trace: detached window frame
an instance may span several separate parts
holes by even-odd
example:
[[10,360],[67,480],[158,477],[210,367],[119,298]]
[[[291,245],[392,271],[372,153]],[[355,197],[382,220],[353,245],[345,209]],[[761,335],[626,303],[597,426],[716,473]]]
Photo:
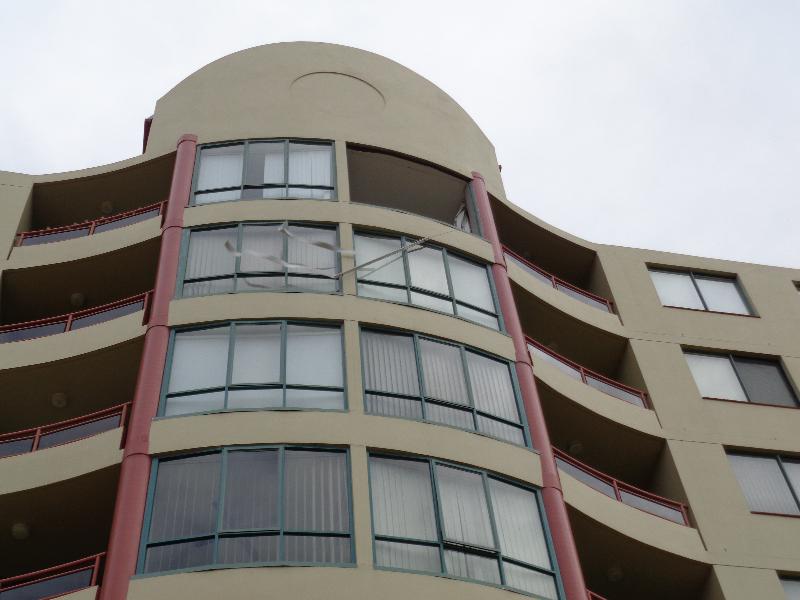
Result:
[[[564,598],[564,593],[549,526],[539,489],[504,477],[485,470],[433,458],[413,455],[400,455],[373,449],[368,455],[368,462],[374,569],[447,577],[500,588],[545,600],[559,600]],[[430,507],[415,504],[415,511],[424,511],[428,508],[432,509],[432,515],[427,516],[434,521],[421,526],[431,529],[428,538],[381,533],[376,526],[376,502],[379,498],[373,477],[378,460],[409,462],[427,470],[428,479],[425,488],[413,490],[419,493],[430,491]],[[513,488],[532,495],[541,529],[543,548],[549,563],[547,567],[522,560],[503,550],[504,541],[498,526],[501,516],[494,506],[491,482]],[[447,470],[457,471],[467,476],[480,478],[486,514],[474,516],[488,517],[488,521],[481,524],[492,540],[489,544],[479,544],[456,540],[447,534],[447,522],[463,518],[463,514],[448,516],[443,507],[441,473]],[[423,570],[380,564],[378,546],[380,542],[416,548],[428,547],[434,554],[429,557],[439,563],[440,570]],[[448,554],[464,556],[466,562],[471,557],[495,562],[500,581],[494,582],[474,577],[464,576],[448,571]],[[540,595],[509,583],[509,567],[522,569],[552,580],[552,596]],[[463,565],[468,570],[477,566],[467,563]],[[477,508],[467,501],[465,508]],[[380,506],[381,511],[388,510]]]
[[[143,531],[140,542],[136,573],[141,577],[202,570],[264,566],[330,566],[355,567],[354,521],[353,513],[352,472],[349,447],[281,444],[267,445],[227,446],[155,457],[151,469]],[[343,521],[348,527],[339,529],[324,526],[300,528],[287,526],[287,494],[292,493],[287,484],[287,455],[292,452],[343,456],[344,463],[339,469],[343,485],[339,485],[329,479],[327,483],[336,487],[327,491],[346,495],[346,504],[336,516],[328,515],[329,519]],[[211,477],[207,482],[207,496],[197,495],[188,519],[178,526],[186,529],[198,528],[197,521],[207,520],[206,529],[190,532],[181,536],[162,536],[152,540],[154,519],[162,508],[156,505],[160,469],[163,465],[188,459],[218,456],[218,465],[211,465]],[[211,561],[169,569],[148,570],[148,553],[151,549],[192,543],[211,544]],[[254,562],[220,561],[220,541],[237,539],[257,540],[277,539],[277,554],[277,560]],[[342,549],[327,548],[333,553],[340,552],[347,555],[346,560],[338,561],[289,560],[286,538],[298,539],[305,538],[346,540],[349,544],[349,552]],[[273,453],[277,456],[277,469],[261,473],[267,476],[245,489],[231,487],[241,483],[241,475],[231,477],[231,454],[260,453],[264,456]],[[255,520],[276,520],[278,526],[236,527],[225,523],[226,518],[234,515],[225,512],[226,501],[241,501],[241,496],[248,494],[255,496],[273,495],[271,508],[264,503],[254,507],[249,517]],[[181,506],[181,498],[171,498],[173,513],[190,507]],[[309,548],[294,548],[290,551],[306,552]],[[248,550],[253,554],[257,551],[254,543]],[[304,505],[299,510],[308,510],[310,506]],[[268,481],[272,475],[277,481]],[[278,515],[269,514],[270,509]]]
[[[779,359],[773,359],[757,357],[741,356],[731,353],[717,353],[683,348],[683,352],[694,381],[702,398],[710,400],[744,403],[763,406],[800,409],[797,390],[782,363]],[[704,395],[701,386],[691,365],[690,356],[694,356],[715,359],[722,361],[727,360],[730,370],[735,376],[735,381],[730,382],[741,391],[743,398],[730,398]],[[781,404],[770,402],[763,402],[753,397],[753,391],[748,389],[747,377],[743,376],[741,372],[742,366],[748,362],[753,363],[769,364],[774,367],[776,373],[784,385],[786,390],[793,400],[794,404]]]
[[[729,315],[745,316],[759,318],[740,281],[739,277],[735,274],[729,275],[716,275],[690,270],[673,269],[647,265],[647,270],[658,297],[664,307]],[[654,273],[672,276],[681,276],[687,278],[692,283],[692,288],[700,302],[700,306],[683,306],[675,304],[665,304],[653,275]],[[734,312],[717,310],[709,307],[709,301],[704,295],[698,280],[701,281],[723,282],[733,285],[746,312]]]
[[[478,434],[521,447],[531,447],[531,438],[513,362],[458,343],[412,332],[384,329],[376,327],[362,326],[359,331],[359,346],[361,351],[362,385],[364,392],[364,410],[366,414],[416,420]],[[412,383],[418,390],[418,394],[402,393],[367,387],[367,354],[364,349],[365,334],[382,335],[413,340],[415,379]],[[508,370],[511,389],[513,393],[518,421],[514,421],[476,407],[473,376],[471,372],[468,358],[469,354],[505,365]],[[459,354],[459,366],[464,379],[458,382],[464,389],[466,394],[465,403],[458,403],[439,397],[431,396],[426,388],[426,381],[421,344],[426,342],[445,346],[456,349]],[[420,417],[389,414],[371,408],[372,403],[377,402],[382,398],[396,401],[418,403],[420,407]],[[443,411],[455,411],[461,415],[469,415],[472,427],[468,428],[445,422],[443,412],[440,420],[431,419],[430,412],[438,407]],[[481,423],[489,427],[508,428],[518,431],[522,438],[521,443],[483,429]],[[404,365],[394,364],[399,369]]]
[[[337,200],[336,162],[335,147],[333,140],[290,138],[260,138],[258,139],[236,140],[204,144],[198,148],[195,161],[190,206],[199,206],[221,202],[244,200],[290,200],[295,199],[333,201]],[[330,148],[330,185],[317,185],[290,181],[292,174],[290,168],[290,149],[292,144],[325,147]],[[231,181],[226,185],[199,189],[203,152],[207,150],[238,147],[242,146],[241,163],[241,174],[236,185]],[[255,152],[250,147],[255,144],[283,144],[283,163],[282,182],[264,182],[254,183],[248,182],[248,166]],[[289,193],[297,190],[309,190],[309,195]],[[198,198],[204,196],[214,199],[198,202]],[[329,197],[315,197],[312,192],[316,192],[320,195]],[[264,196],[272,193],[276,195]]]
[[[434,243],[425,243],[410,252],[404,249],[388,258],[367,266],[366,269],[377,265],[380,269],[395,261],[401,264],[403,283],[388,282],[369,278],[370,271],[355,269],[357,293],[360,297],[405,304],[460,318],[496,331],[506,331],[490,266]],[[485,271],[494,311],[490,311],[485,307],[459,299],[454,288],[452,272],[451,257],[455,260],[462,261]],[[447,288],[447,293],[415,286],[413,280],[409,257],[418,251],[430,251],[441,252],[445,279],[440,282],[442,289]],[[402,235],[401,236],[372,231],[356,230],[353,235],[357,263],[358,259],[358,238],[371,238],[385,240],[399,244],[399,249],[415,243],[417,239]],[[388,291],[386,297],[362,293],[366,285]],[[467,316],[470,311],[484,317],[486,321],[496,321],[496,327]],[[440,310],[433,305],[437,303],[450,306],[450,310]],[[392,292],[396,294],[396,298],[389,297]]]
[[[185,416],[231,412],[283,410],[302,411],[306,410],[344,412],[348,411],[344,328],[342,323],[307,320],[285,320],[238,320],[176,328],[171,331],[157,418],[175,418]],[[335,386],[288,382],[288,348],[290,327],[318,328],[322,330],[338,332],[341,364],[341,385]],[[226,363],[219,367],[224,370],[225,378],[223,385],[215,381],[214,385],[170,391],[177,339],[180,334],[216,330],[227,337]],[[261,383],[233,383],[233,376],[236,366],[234,361],[236,357],[237,329],[250,326],[280,326],[280,364],[278,368],[279,376],[275,381]],[[336,407],[306,406],[289,403],[289,397],[292,391],[331,394],[341,398],[341,405]],[[169,402],[173,399],[199,397],[210,397],[215,401],[221,401],[221,407],[168,413]],[[230,407],[231,392],[246,397],[248,391],[264,397],[281,395],[280,405]]]
[[[334,245],[340,246],[339,228],[337,224],[332,224],[285,221],[246,221],[248,222],[220,224],[198,227],[184,230],[182,241],[179,284],[176,289],[176,298],[187,298],[223,294],[254,292],[342,294],[341,277],[327,277],[323,275],[276,264],[274,269],[254,271],[242,269],[242,257],[232,253],[233,269],[223,274],[215,274],[186,278],[190,262],[191,238],[194,233],[231,230],[232,237],[235,238],[235,253],[242,253],[246,227],[279,227],[284,224],[290,232],[292,228],[334,232]],[[288,284],[294,278],[306,280],[332,283],[332,290],[297,287]],[[288,235],[281,234],[282,242],[281,259],[289,263],[290,241]],[[331,251],[333,267],[330,271],[331,275],[335,275],[341,271],[341,258],[339,253]],[[186,293],[186,287],[194,285],[199,286],[203,284],[208,285],[211,290],[207,293]],[[274,287],[258,284],[259,280],[276,280],[282,277],[283,287]]]
[[[800,517],[800,457],[791,457],[774,454],[760,454],[744,451],[727,450],[726,453],[730,467],[739,486],[751,513],[777,516]],[[777,470],[773,471],[772,475],[779,474],[782,479],[770,482],[771,484],[767,491],[771,492],[774,496],[769,498],[765,497],[751,498],[746,489],[738,475],[745,470],[736,470],[735,459],[754,460],[762,461],[766,465],[768,460],[777,466]],[[768,502],[784,503],[787,507],[793,504],[794,508],[793,512],[782,512],[775,510],[758,510],[752,503],[757,501]],[[744,483],[753,488],[758,487],[758,493],[763,494],[765,489],[763,480],[757,485],[752,484],[748,481]],[[783,499],[777,496],[778,491],[784,494]],[[790,475],[788,465],[794,465],[790,468],[794,473]],[[769,477],[769,472],[763,474]]]

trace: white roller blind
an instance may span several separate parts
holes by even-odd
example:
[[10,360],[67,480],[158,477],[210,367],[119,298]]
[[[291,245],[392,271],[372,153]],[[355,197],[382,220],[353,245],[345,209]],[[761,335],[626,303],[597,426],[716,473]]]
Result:
[[231,380],[231,384],[257,384],[280,383],[281,361],[281,326],[277,324],[266,324],[262,325],[235,325],[234,353]]
[[704,306],[691,279],[689,274],[678,273],[650,270],[650,276],[656,288],[659,298],[664,306],[671,306],[703,310]]
[[334,387],[343,387],[343,366],[341,329],[327,327],[296,325],[287,325],[286,375],[286,384],[314,385]]
[[725,399],[740,401],[747,401],[747,397],[738,379],[730,360],[726,357],[691,353],[685,353],[686,359],[702,397]]
[[169,392],[175,392],[224,386],[226,379],[229,338],[229,331],[228,327],[180,332],[175,335],[169,385]]

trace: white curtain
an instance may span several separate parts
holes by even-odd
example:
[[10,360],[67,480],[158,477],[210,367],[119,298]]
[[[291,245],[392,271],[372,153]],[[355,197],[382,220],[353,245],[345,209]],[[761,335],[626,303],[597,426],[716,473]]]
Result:
[[221,327],[201,330],[180,332],[175,335],[169,384],[169,393],[196,389],[200,389],[225,386],[229,339],[229,327]]
[[370,390],[383,391],[413,396],[419,396],[419,385],[413,340],[411,336],[382,333],[371,331],[361,331],[362,358],[364,367],[365,387]]
[[480,410],[503,418],[510,421],[519,422],[519,414],[508,364],[468,351],[466,355],[470,380],[475,407]]
[[459,347],[423,339],[419,341],[426,396],[468,406],[468,397],[462,361]]
[[445,539],[491,548],[495,546],[482,478],[480,474],[437,464],[436,471],[443,523],[442,524]]
[[248,325],[238,324],[235,329],[234,353],[231,380],[231,384],[255,384],[280,383],[281,363],[281,324]]
[[190,235],[187,263],[184,278],[189,279],[212,276],[232,274],[235,268],[235,258],[233,253],[226,249],[225,244],[229,243],[234,249],[236,245],[237,229],[233,227],[219,229],[192,231]]
[[230,146],[203,149],[201,153],[196,190],[205,190],[241,186],[243,159],[243,145]]

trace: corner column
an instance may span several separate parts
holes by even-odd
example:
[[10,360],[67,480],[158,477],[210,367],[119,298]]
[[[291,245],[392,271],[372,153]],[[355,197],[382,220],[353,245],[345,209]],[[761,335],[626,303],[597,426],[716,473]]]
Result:
[[484,179],[480,173],[473,172],[470,187],[477,206],[482,233],[492,246],[493,254],[492,272],[506,329],[513,341],[515,352],[515,368],[520,387],[528,425],[534,445],[540,455],[543,482],[542,498],[552,538],[557,561],[567,600],[586,600],[587,592],[562,492],[553,450],[551,445],[524,335],[515,302],[498,233]]
[[130,579],[135,572],[150,472],[149,439],[151,422],[157,411],[169,338],[168,315],[170,302],[174,295],[179,261],[184,211],[190,195],[197,141],[197,136],[186,134],[179,138],[170,191],[161,227],[161,242],[154,288],[148,312],[148,320],[129,422],[127,428],[117,493],[102,583],[100,587],[99,600],[123,600],[127,595]]

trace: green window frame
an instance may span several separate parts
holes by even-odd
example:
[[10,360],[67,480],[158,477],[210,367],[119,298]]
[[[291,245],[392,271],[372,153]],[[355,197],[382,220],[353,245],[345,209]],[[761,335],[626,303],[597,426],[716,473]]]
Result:
[[[249,445],[220,447],[154,458],[148,488],[147,505],[136,573],[143,576],[199,570],[270,565],[297,566],[355,566],[355,549],[353,527],[352,481],[349,448],[307,445]],[[186,468],[186,462],[202,457],[209,461],[218,457],[218,471],[206,480],[206,496],[194,494],[191,507],[180,503],[180,493],[190,491],[180,489],[181,482],[169,482],[165,493],[171,502],[172,522],[164,516],[158,524],[180,530],[202,527],[204,519],[206,528],[181,536],[159,535],[152,527],[161,509],[157,501],[159,476],[164,465],[184,461],[178,468]],[[303,458],[316,453],[329,457],[341,455],[343,463],[327,467],[338,470],[339,482],[328,473],[312,481],[319,498],[337,495],[335,509],[323,515],[313,515],[310,521],[318,526],[296,527],[296,521],[309,522],[309,517],[301,511],[323,510],[329,507],[289,502],[289,494],[298,492],[287,485],[287,456]],[[155,568],[148,564],[149,553],[155,549],[168,547],[179,548],[176,568]],[[277,466],[257,464],[261,472],[252,470],[243,474],[232,461],[231,455],[254,457],[259,452],[262,456],[275,455]],[[239,511],[226,513],[226,503],[241,502],[243,498],[255,498],[244,517]],[[276,555],[265,560],[225,560],[230,555],[255,555],[259,553]],[[242,521],[259,522],[271,521],[267,526],[242,526]],[[236,540],[246,543],[239,548],[230,549],[222,546]],[[183,509],[189,509],[188,519],[175,524]],[[160,557],[162,561],[177,558],[174,554]],[[192,552],[206,556],[191,559]],[[264,548],[266,540],[277,540]],[[207,547],[198,552],[197,544]],[[341,505],[342,496],[346,497],[345,506]],[[181,546],[189,551],[180,553]],[[328,560],[333,554],[338,560]]]
[[[517,482],[485,470],[428,457],[401,455],[380,451],[369,451],[368,463],[373,551],[373,563],[376,569],[443,576],[498,587],[544,600],[558,600],[564,597],[558,566],[539,488]],[[377,460],[400,461],[425,466],[428,480],[425,486],[430,490],[433,520],[427,527],[433,530],[428,538],[379,533],[376,527],[376,481],[374,477]],[[503,537],[499,523],[503,517],[493,504],[492,482],[531,494],[534,499],[542,538],[547,565],[528,562],[513,556],[514,551]],[[449,470],[480,479],[488,522],[483,524],[492,540],[488,544],[460,541],[445,531],[454,518],[461,520],[466,510],[476,508],[466,499],[459,507],[459,516],[445,514],[442,492],[441,473]],[[379,543],[390,545],[414,547],[417,551],[427,547],[431,553],[426,558],[439,565],[438,571],[381,564]],[[465,576],[457,573],[448,566],[448,552],[487,560],[496,563],[499,581],[490,581],[487,577]],[[520,569],[535,576],[548,589],[548,593],[540,594],[524,589],[524,576],[520,577]],[[424,503],[412,501],[409,496],[401,496],[399,502],[412,504],[419,516],[426,512],[418,507]],[[423,493],[427,490],[416,488],[405,494]],[[389,506],[380,508],[385,513],[393,507]],[[415,520],[415,529],[420,530],[419,520]],[[412,563],[420,557],[410,555]],[[507,518],[503,523],[506,530],[509,522]],[[475,568],[475,572],[480,573],[481,568]],[[413,500],[424,500],[418,497]]]
[[[515,371],[510,361],[458,343],[417,333],[371,327],[360,328],[362,380],[365,413],[386,416],[404,418],[453,427],[487,436],[521,446],[530,446],[530,438]],[[411,378],[411,387],[418,390],[417,394],[392,391],[368,385],[369,366],[365,349],[365,339],[369,334],[411,339],[413,347],[413,368],[395,356],[385,360],[381,367],[381,373],[387,376],[389,367],[415,369],[413,378],[409,373],[392,374],[395,380]],[[475,383],[480,375],[471,371],[470,356],[486,359],[505,366],[508,372],[517,420],[506,418],[498,414],[477,408]],[[459,356],[457,366],[464,378],[455,383],[465,391],[465,404],[432,395],[427,388],[424,368],[422,346],[425,342],[457,349]]]
[[[495,330],[504,331],[504,325],[490,268],[488,264],[478,262],[461,254],[435,244],[426,243],[409,251],[404,249],[386,259],[356,269],[358,296],[407,304],[459,317]],[[485,272],[488,285],[483,307],[464,298],[468,286],[457,292],[454,288],[453,262],[474,266]],[[409,257],[417,252],[442,252],[444,279],[437,282],[432,280],[432,285],[439,285],[439,291],[414,285],[413,272]],[[402,249],[419,241],[415,238],[356,230],[354,234],[354,244],[357,264],[364,264],[364,258],[359,256],[359,239],[378,239]],[[396,281],[387,281],[386,277],[379,279],[369,276],[373,272],[380,273],[383,269],[397,262],[401,264]]]
[[[336,200],[336,169],[335,146],[332,140],[290,138],[264,138],[210,143],[200,146],[196,155],[190,206],[227,201],[261,199],[303,199]],[[292,152],[296,147],[322,147],[330,149],[327,183],[310,183],[295,174],[296,168],[291,165]],[[215,185],[204,182],[202,172],[204,157],[226,153],[232,158],[226,175],[230,178]],[[258,160],[272,153],[282,153],[273,165],[276,171],[267,182],[266,165]],[[264,156],[259,156],[259,150],[264,151]]]
[[[329,232],[333,234],[330,243],[339,248],[340,242],[338,226],[303,222],[271,221],[248,221],[193,228],[184,231],[181,251],[179,284],[176,291],[176,297],[193,297],[226,293],[257,292],[282,292],[341,293],[340,277],[332,277],[342,270],[339,252],[323,250],[330,253],[331,259],[323,264],[309,264],[307,269],[292,267],[293,251],[290,238],[304,238],[307,233]],[[280,234],[280,257],[286,264],[273,263],[267,260],[260,260],[261,267],[268,266],[273,268],[262,269],[242,268],[245,233],[259,228],[279,230],[282,226],[288,233]],[[222,250],[226,242],[235,247],[235,253],[231,253],[226,266],[205,266],[214,273],[195,276],[190,272],[192,260],[192,236],[222,234],[216,242]],[[259,261],[259,259],[247,257],[246,261]],[[317,271],[330,272],[330,277]],[[226,257],[221,251],[219,256]]]
[[[232,411],[261,410],[322,410],[347,411],[345,344],[342,323],[296,320],[239,320],[206,325],[172,329],[163,381],[158,416],[165,417]],[[302,373],[313,372],[316,377],[325,377],[339,380],[337,385],[296,382],[297,371],[290,371],[293,358],[288,354],[299,351],[293,349],[292,342],[294,334],[313,333],[315,329],[338,333],[338,343],[331,348],[335,352],[340,352],[341,371],[331,368],[332,363],[318,365],[316,369],[303,369]],[[262,332],[268,334],[279,328],[278,351],[267,349],[280,357],[278,368],[267,360],[263,365],[264,373],[272,372],[271,378],[260,381],[235,381],[237,336],[241,345],[245,335],[256,333],[263,327]],[[212,357],[211,362],[201,365],[204,376],[208,376],[211,381],[202,381],[195,387],[173,387],[173,380],[176,376],[176,347],[184,334],[201,336],[201,332],[218,332],[217,349],[208,348],[196,356]],[[170,408],[170,400],[178,407],[182,399],[189,404],[190,410]],[[248,353],[258,355],[257,348],[250,347]],[[219,356],[219,364],[212,360],[215,353]],[[217,374],[224,369],[224,382]],[[225,337],[225,350],[219,339]],[[193,372],[192,381],[197,378]],[[253,366],[247,365],[252,372]]]

